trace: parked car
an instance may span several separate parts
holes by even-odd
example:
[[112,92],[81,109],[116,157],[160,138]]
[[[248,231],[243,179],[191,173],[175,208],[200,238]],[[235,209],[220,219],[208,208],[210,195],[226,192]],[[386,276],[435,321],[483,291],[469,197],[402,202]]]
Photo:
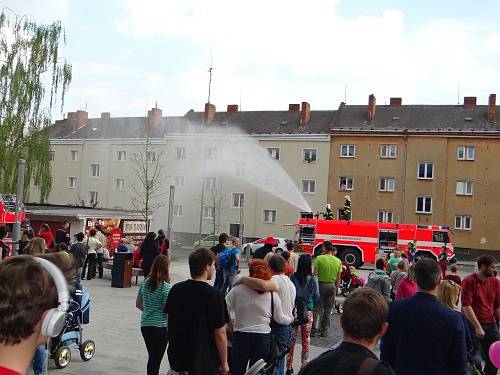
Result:
[[[250,250],[250,254],[252,255],[255,250],[263,246],[263,244],[266,239],[267,238],[262,238],[253,242],[247,243],[244,244],[242,248],[245,253],[247,252],[247,248],[251,249]],[[274,237],[276,241],[276,245],[274,246],[273,247],[273,251],[277,253],[281,253],[282,252],[286,249],[285,245],[287,241],[285,238],[278,238]]]
[[[201,239],[201,241],[195,241],[193,244],[193,249],[195,250],[199,248],[205,248],[209,249],[215,245],[218,244],[219,234],[211,234]],[[228,241],[225,242],[226,247],[229,246],[233,238],[233,236],[228,235]]]

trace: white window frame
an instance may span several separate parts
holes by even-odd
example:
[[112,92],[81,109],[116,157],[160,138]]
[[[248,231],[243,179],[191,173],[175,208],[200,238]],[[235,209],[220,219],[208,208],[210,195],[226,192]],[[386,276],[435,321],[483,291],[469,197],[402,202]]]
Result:
[[[350,191],[354,190],[354,181],[353,177],[347,176],[339,176],[338,183],[338,190],[343,191]],[[345,179],[345,184],[341,183],[344,182],[341,180]],[[343,184],[346,187],[342,188]],[[350,183],[350,188],[349,185],[349,181]]]
[[[354,158],[356,155],[356,145],[350,144],[344,144],[340,145],[340,157],[345,158]],[[344,155],[343,151],[345,147],[346,152]],[[350,155],[350,152],[349,152],[352,148],[352,155]]]
[[55,161],[56,151],[54,150],[50,150],[50,152],[49,161],[53,162]]
[[[78,177],[74,176],[68,176],[67,179],[67,188],[72,189],[77,189],[78,187]],[[72,181],[74,181],[74,183],[73,185],[69,182]],[[72,180],[73,179],[75,180]]]
[[267,147],[267,151],[268,151],[270,157],[275,160],[280,160],[281,152],[281,148],[279,147]]
[[[384,192],[394,192],[395,190],[396,181],[395,178],[391,177],[381,177],[379,180],[379,191]],[[384,181],[384,185],[382,188],[382,181]],[[391,186],[391,181],[392,183],[392,189]]]
[[173,209],[173,216],[180,217],[184,216],[183,215],[183,205],[181,204],[174,204]]
[[[432,197],[430,196],[417,196],[416,199],[416,213],[419,214],[432,214]],[[426,201],[428,199],[430,199],[430,211],[425,211]],[[420,212],[418,209],[419,203],[418,205],[419,199],[422,199],[422,209]]]
[[[232,208],[236,208],[238,209],[242,208],[242,204],[241,200],[243,197],[243,202],[245,198],[245,193],[241,192],[233,192],[231,195],[232,200],[231,202]],[[235,197],[238,193],[239,197],[238,200],[238,204],[236,206],[235,203]],[[243,204],[244,206],[244,203]]]
[[214,211],[213,207],[209,206],[203,206],[203,219],[210,219],[210,220],[214,218]]
[[210,147],[205,148],[205,159],[209,160],[210,159],[216,159],[217,157],[217,148],[212,146]]
[[175,149],[175,159],[178,160],[182,160],[186,159],[186,148],[183,146],[176,146]]
[[173,176],[173,180],[175,188],[183,188],[185,185],[185,176],[181,175],[175,175],[177,176]]
[[216,189],[217,183],[217,178],[212,176],[208,177],[205,177],[205,182],[204,182],[206,191],[207,190],[211,190]]
[[[302,179],[301,182],[301,190],[303,194],[308,194],[313,195],[311,194],[316,194],[316,179]],[[307,183],[308,188],[306,190],[305,187],[304,183]],[[311,187],[311,183],[313,183],[314,189],[310,189]]]
[[[432,180],[434,179],[435,169],[435,163],[433,162],[418,162],[417,167],[417,179],[422,180]],[[420,177],[420,167],[422,164],[425,165],[424,170],[424,177]],[[428,173],[429,165],[432,165],[432,175],[431,177],[427,177]]]
[[[121,162],[126,161],[127,156],[127,152],[124,150],[117,150],[116,153],[116,161],[120,161]],[[123,155],[123,158],[120,157]]]
[[[377,222],[392,223],[394,222],[394,212],[391,210],[378,210],[377,218]],[[389,219],[390,217],[390,221]]]
[[[80,161],[79,160],[79,151],[77,150],[69,150],[69,161],[76,162]],[[75,155],[75,158],[73,158],[73,155]]]
[[[303,148],[302,151],[302,158],[304,162],[309,163],[316,163],[318,160],[318,148],[314,148],[308,147],[310,148]],[[311,158],[309,162],[307,161],[306,157],[306,153],[310,153],[311,157],[314,153],[314,158]]]
[[[472,216],[470,215],[455,215],[454,220],[454,229],[456,230],[471,231],[472,229]],[[457,224],[457,218],[459,222],[458,226]],[[466,225],[467,223],[467,219],[468,221],[468,225]]]
[[146,162],[150,163],[155,162],[156,162],[157,158],[157,156],[156,151],[146,151]]
[[[88,194],[88,200],[90,205],[92,205],[96,203],[98,203],[98,191],[89,191]],[[93,195],[95,195],[94,198],[93,200]]]
[[395,144],[381,144],[380,149],[380,157],[386,159],[396,159],[397,157],[397,145]]
[[[475,159],[475,146],[465,145],[459,145],[457,149],[457,160],[472,161],[476,160]],[[471,151],[473,156],[469,156],[469,151]],[[463,152],[463,156],[459,155]]]
[[470,180],[457,180],[456,183],[456,195],[461,196],[473,196],[474,184],[474,182]]
[[[100,164],[98,163],[90,163],[90,177],[93,178],[99,178],[100,176]],[[98,166],[97,167],[96,169],[97,173],[95,176],[94,171],[94,166]]]
[[[121,191],[125,190],[125,179],[123,178],[115,178],[114,181],[114,190],[119,191]],[[122,182],[121,187],[119,186],[118,181],[123,181],[123,184]]]
[[[268,224],[276,224],[277,220],[277,210],[275,209],[263,209],[263,223]],[[269,220],[270,218],[275,220]],[[267,215],[267,219],[266,217]]]

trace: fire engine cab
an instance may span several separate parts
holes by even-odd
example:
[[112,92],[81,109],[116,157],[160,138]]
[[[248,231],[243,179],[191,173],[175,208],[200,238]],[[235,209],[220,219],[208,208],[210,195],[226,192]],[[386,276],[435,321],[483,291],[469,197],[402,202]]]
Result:
[[447,227],[434,225],[424,225],[389,223],[348,221],[344,220],[328,220],[315,218],[312,213],[302,213],[298,223],[298,245],[306,252],[316,255],[322,251],[322,243],[328,239],[338,250],[337,256],[344,262],[357,268],[361,267],[364,262],[374,263],[379,251],[390,252],[396,249],[407,251],[408,243],[413,243],[416,249],[416,256],[437,259],[443,245],[447,250],[448,259],[453,260],[455,256],[451,233]]

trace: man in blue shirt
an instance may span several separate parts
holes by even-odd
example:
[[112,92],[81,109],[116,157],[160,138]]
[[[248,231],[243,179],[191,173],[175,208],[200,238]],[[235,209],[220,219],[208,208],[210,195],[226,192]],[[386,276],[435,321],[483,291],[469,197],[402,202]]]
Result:
[[413,267],[417,289],[416,295],[410,298],[394,301],[389,305],[388,330],[381,342],[381,360],[391,365],[397,374],[414,375],[426,374],[453,375],[465,375],[467,362],[464,322],[460,316],[439,301],[436,297],[437,291],[441,278],[441,271],[438,263],[434,260],[424,258],[415,263]]
[[231,242],[231,246],[219,254],[219,259],[222,263],[223,257],[228,257],[222,265],[223,269],[223,284],[222,291],[224,294],[229,293],[233,286],[236,276],[239,271],[240,265],[240,256],[241,252],[239,248],[240,242],[238,238],[233,238]]

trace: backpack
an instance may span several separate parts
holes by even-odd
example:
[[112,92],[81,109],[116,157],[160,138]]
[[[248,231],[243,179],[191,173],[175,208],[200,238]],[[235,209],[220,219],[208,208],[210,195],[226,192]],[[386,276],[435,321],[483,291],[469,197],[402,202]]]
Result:
[[227,248],[220,253],[219,256],[219,261],[223,268],[227,270],[232,268],[232,267],[236,265],[236,255],[233,247],[229,247],[231,248]]

